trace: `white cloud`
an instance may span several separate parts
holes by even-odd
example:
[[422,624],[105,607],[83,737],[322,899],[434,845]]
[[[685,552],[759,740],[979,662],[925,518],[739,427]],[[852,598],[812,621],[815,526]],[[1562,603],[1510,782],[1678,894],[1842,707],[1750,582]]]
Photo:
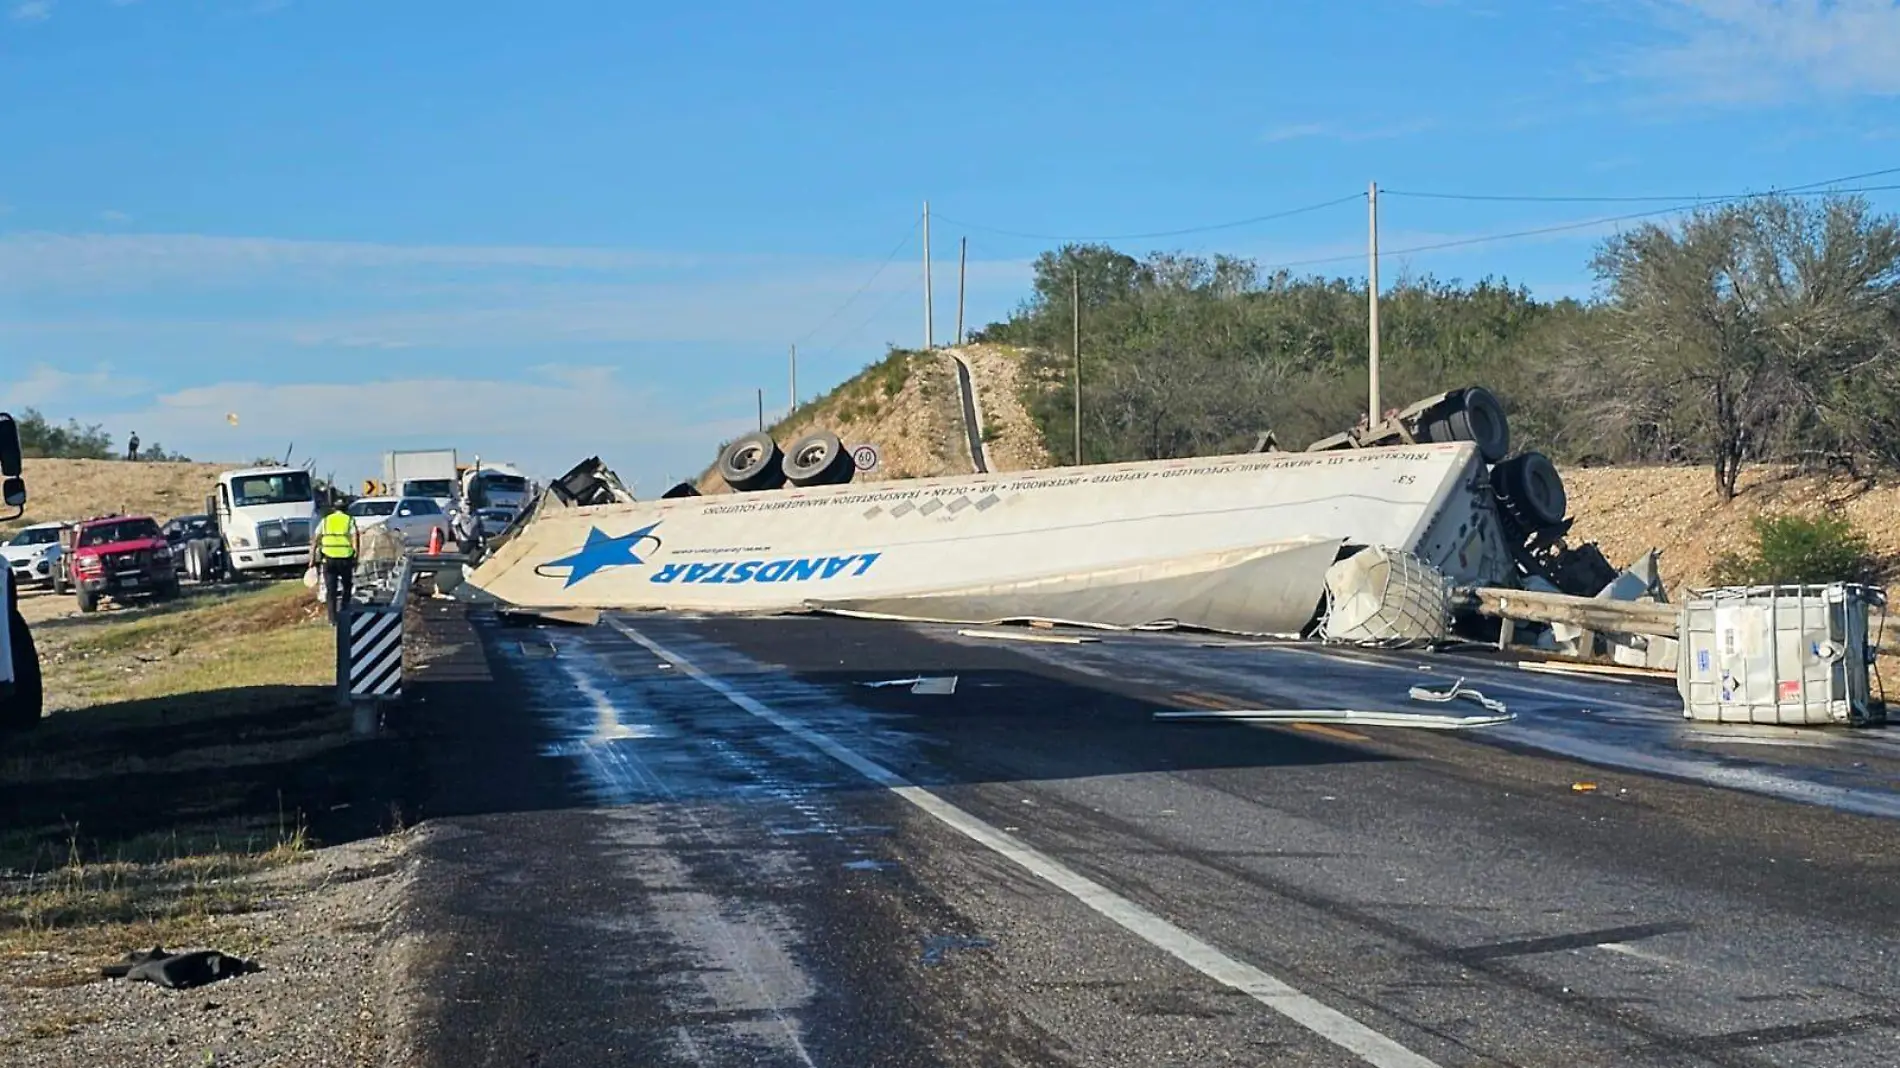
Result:
[[113,223],[123,223],[130,222],[133,218],[129,213],[114,209],[107,209],[99,212],[99,218],[103,221]]
[[22,376],[8,375],[0,384],[0,410],[16,411],[30,407],[46,410],[53,406],[71,407],[83,403],[95,403],[102,398],[121,398],[135,396],[150,389],[150,383],[145,379],[113,370],[108,364],[89,371],[72,371],[45,365],[32,367]]
[[625,475],[650,488],[666,476],[700,468],[709,462],[715,442],[752,428],[749,403],[719,405],[685,402],[619,381],[612,368],[565,367],[518,381],[470,378],[406,378],[348,383],[230,381],[176,390],[149,398],[141,407],[104,413],[81,409],[79,421],[138,429],[142,439],[200,458],[236,462],[295,448],[296,457],[313,457],[319,470],[354,480],[373,473],[383,450],[448,445],[466,453],[510,459],[543,476],[557,474],[588,455],[600,454]]
[[604,247],[558,246],[416,245],[182,234],[75,234],[24,232],[0,236],[0,281],[35,285],[142,286],[178,281],[200,286],[221,281],[250,280],[267,271],[430,268],[544,269],[586,271],[679,270],[742,266],[770,262],[762,257],[712,257]]
[[43,22],[51,17],[55,5],[54,0],[22,0],[11,7],[9,14],[13,21],[26,23]]
[[1672,42],[1641,53],[1628,70],[1640,77],[1668,85],[1693,99],[1715,103],[1787,102],[1821,96],[1900,96],[1900,0],[1663,0],[1655,8]]

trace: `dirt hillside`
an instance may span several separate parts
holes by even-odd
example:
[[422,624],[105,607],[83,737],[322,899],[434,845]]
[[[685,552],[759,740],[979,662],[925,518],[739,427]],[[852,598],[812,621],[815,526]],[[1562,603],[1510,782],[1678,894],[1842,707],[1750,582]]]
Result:
[[1889,577],[1900,563],[1900,485],[1865,486],[1845,479],[1801,474],[1784,467],[1760,466],[1744,469],[1737,499],[1721,503],[1708,467],[1679,467],[1566,468],[1562,470],[1578,537],[1596,541],[1615,564],[1625,565],[1652,546],[1662,550],[1662,575],[1671,593],[1708,582],[1715,558],[1724,552],[1745,550],[1752,538],[1750,519],[1765,513],[1792,513],[1810,516],[1837,507],[1870,542]]
[[217,474],[229,466],[209,463],[131,463],[113,460],[27,459],[24,472],[30,494],[26,514],[20,521],[0,524],[0,531],[10,531],[28,523],[56,520],[70,520],[108,513],[147,514],[162,520],[175,515],[201,512],[205,497],[212,491]]

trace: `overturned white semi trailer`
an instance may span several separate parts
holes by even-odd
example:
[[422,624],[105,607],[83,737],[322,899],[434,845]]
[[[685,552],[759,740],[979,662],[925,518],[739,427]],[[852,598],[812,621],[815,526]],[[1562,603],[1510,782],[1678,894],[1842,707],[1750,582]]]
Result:
[[1531,535],[1501,500],[1479,444],[1457,441],[1299,453],[1267,453],[717,495],[587,505],[554,490],[463,586],[463,594],[516,606],[757,613],[831,611],[905,619],[979,623],[1039,619],[1109,627],[1176,625],[1247,634],[1290,635],[1309,631],[1325,600],[1325,572],[1339,558],[1371,545],[1414,554],[1461,586],[1517,585]]

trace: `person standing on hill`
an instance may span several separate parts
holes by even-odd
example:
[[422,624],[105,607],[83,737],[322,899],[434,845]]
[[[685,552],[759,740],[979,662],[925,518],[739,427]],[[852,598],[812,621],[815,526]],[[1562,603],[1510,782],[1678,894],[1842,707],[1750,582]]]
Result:
[[126,460],[136,462],[138,459],[138,452],[140,444],[140,440],[135,430],[131,434],[128,440]]

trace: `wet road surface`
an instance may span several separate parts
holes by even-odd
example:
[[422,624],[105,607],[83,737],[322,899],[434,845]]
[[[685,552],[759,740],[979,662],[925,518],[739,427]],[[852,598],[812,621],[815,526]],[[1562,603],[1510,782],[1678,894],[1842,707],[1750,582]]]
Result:
[[[424,891],[405,924],[427,944],[417,1045],[426,1063],[586,1065],[1889,1065],[1900,1062],[1900,854],[1890,820],[1868,816],[1898,784],[1882,741],[1765,749],[1689,735],[1669,720],[1667,688],[1508,676],[1508,666],[1266,647],[1213,648],[1180,636],[1134,635],[1074,646],[987,641],[944,628],[809,618],[696,620],[636,615],[578,628],[462,623],[451,615],[431,623],[455,652],[414,693],[455,710],[431,745]],[[1159,707],[1333,707],[1463,676],[1522,715],[1489,741],[1425,732],[1154,723]],[[1712,769],[1768,796],[1638,773]],[[949,696],[862,683],[954,673]],[[1605,747],[1605,768],[1557,758],[1566,737]],[[1810,789],[1850,810],[1784,800],[1784,785]],[[1642,753],[1680,763],[1642,769]]]

